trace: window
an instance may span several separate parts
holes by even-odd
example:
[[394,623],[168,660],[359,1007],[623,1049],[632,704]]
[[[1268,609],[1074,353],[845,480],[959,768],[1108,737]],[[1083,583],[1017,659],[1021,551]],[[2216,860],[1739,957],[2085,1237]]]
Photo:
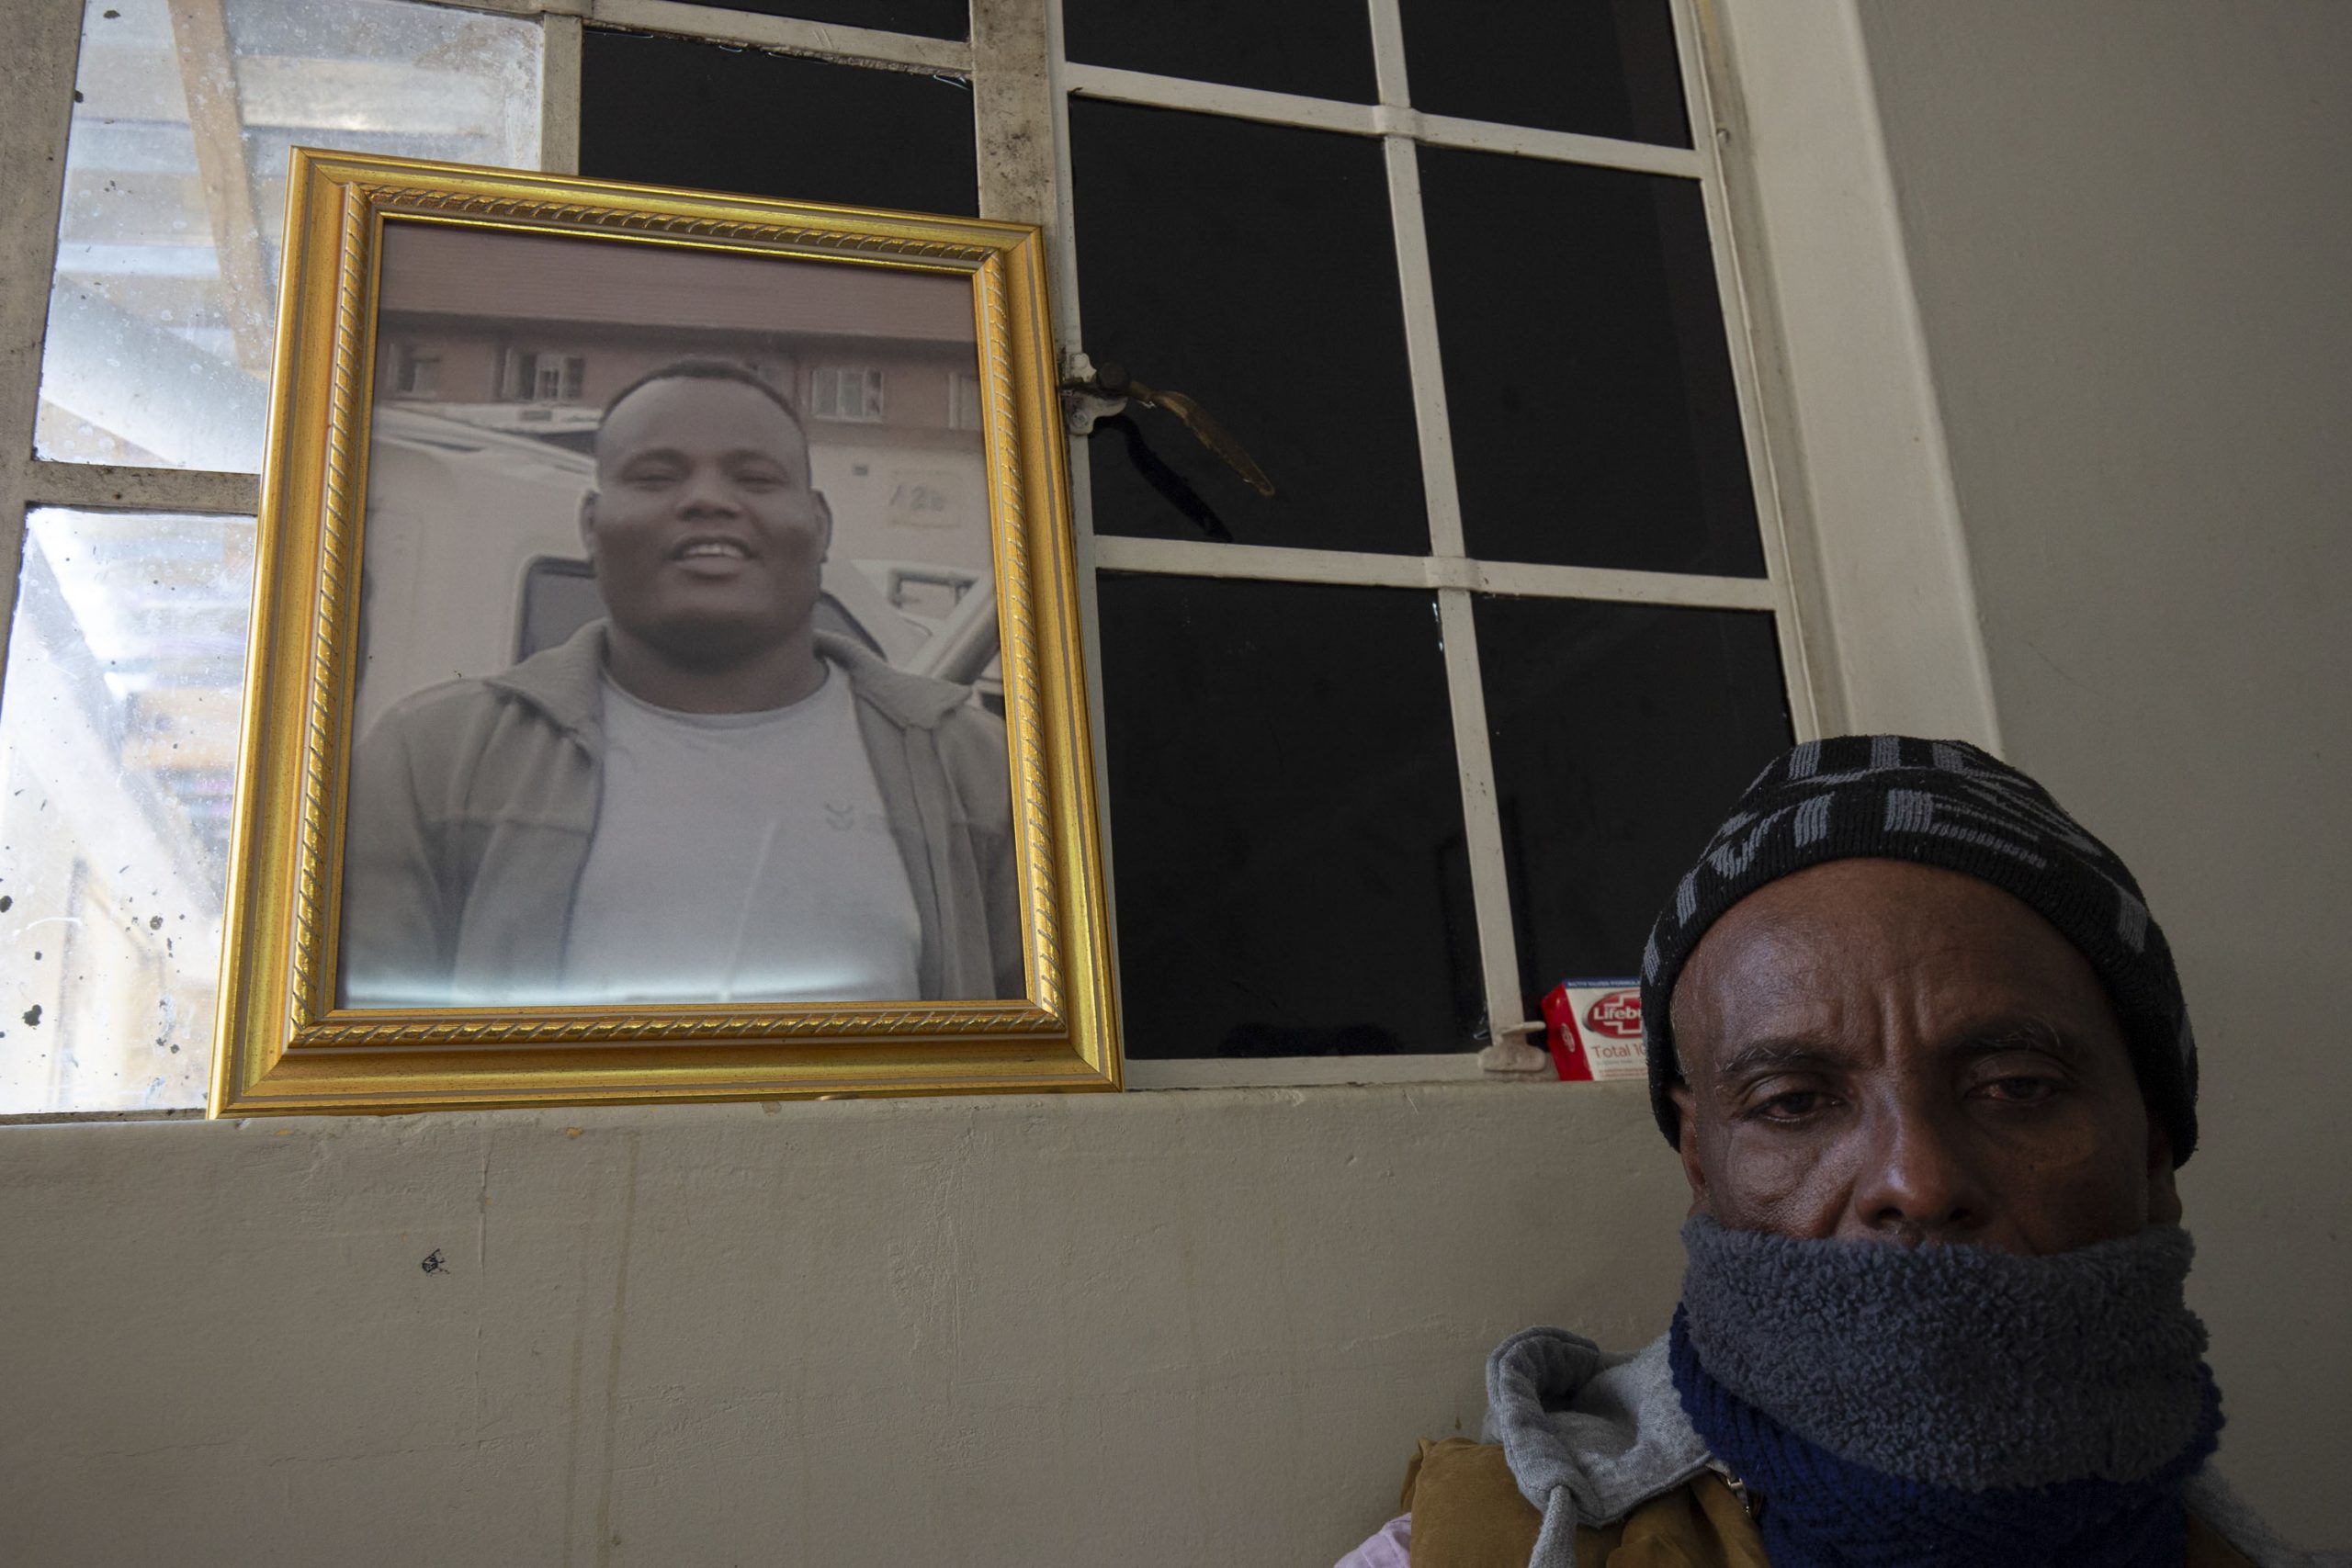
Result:
[[949,388],[950,408],[949,425],[955,429],[978,432],[984,426],[980,386],[978,377],[958,372],[952,374]]
[[537,359],[533,400],[543,402],[572,402],[580,400],[584,380],[584,361],[582,356],[541,355]]
[[1072,481],[1096,576],[1106,802],[1131,1083],[1144,1085],[1473,1075],[1533,1034],[1539,997],[1558,980],[1632,975],[1650,917],[1726,797],[1812,719],[1739,315],[1715,141],[1686,0],[1609,0],[1567,8],[1411,0],[1309,0],[1203,31],[1170,6],[1064,0],[1057,113],[1062,348],[1207,408],[1275,483],[1263,496],[1168,414],[1130,403],[1073,445]]
[[[345,148],[515,167],[539,163],[541,28],[530,22],[395,0],[230,0],[184,6],[155,0],[105,0],[84,8],[76,80],[46,85],[74,98],[47,309],[28,321],[27,341],[45,315],[34,447],[40,459],[253,473],[260,467],[288,150],[294,145]],[[72,27],[71,6],[44,6],[43,27]],[[36,100],[17,112],[47,113],[49,100]]]
[[499,394],[504,400],[543,403],[565,403],[581,401],[585,379],[585,363],[583,355],[508,350],[504,357]]
[[881,368],[820,367],[812,369],[808,411],[814,419],[860,423],[880,423],[885,419],[884,403],[885,378]]
[[[200,1106],[206,1089],[243,675],[287,150],[302,143],[525,167],[539,163],[541,28],[530,21],[395,0],[235,0],[181,6],[153,0],[96,0],[11,15],[10,50],[79,64],[0,103],[9,141],[40,167],[57,168],[54,275],[17,268],[0,283],[0,311],[11,341],[42,344],[8,401],[37,389],[35,424],[0,443],[0,493],[24,526],[21,550],[3,567],[12,592],[0,713],[0,1114],[178,1111]],[[413,344],[385,368],[379,387],[396,397],[446,398],[448,363],[437,347]],[[18,209],[33,211],[36,174]]]
[[0,1013],[0,1110],[131,1110],[200,1104],[209,1062],[254,533],[248,516],[37,507],[29,513],[0,709],[0,944],[5,944],[6,1010]]
[[438,393],[440,385],[441,355],[436,351],[402,346],[396,351],[395,372],[391,389],[394,395],[431,399]]
[[[1167,4],[1046,0],[1046,58],[998,51],[956,0],[668,5],[634,11],[627,32],[526,0],[479,10],[454,0],[90,0],[64,143],[36,105],[0,105],[35,154],[62,159],[54,280],[0,279],[0,313],[45,334],[32,455],[0,453],[0,497],[30,509],[0,700],[0,761],[13,781],[100,778],[102,786],[0,796],[0,973],[35,975],[0,1012],[0,1112],[194,1106],[200,1098],[267,356],[286,147],[305,144],[1048,222],[1059,350],[1197,400],[1275,481],[1261,497],[1166,412],[1132,403],[1071,441],[1087,613],[1100,635],[1101,755],[1133,1084],[1475,1076],[1481,1048],[1525,1037],[1538,994],[1558,978],[1630,969],[1668,869],[1762,753],[1814,725],[1728,244],[1724,185],[1690,0],[1604,0],[1566,9],[1418,0],[1296,0],[1203,32]],[[599,346],[447,340],[401,344],[378,383],[390,397],[514,404],[516,423],[582,417],[625,367]],[[763,363],[825,424],[879,425],[889,417],[886,367],[821,361]],[[981,428],[978,379],[956,374],[944,389],[948,430]],[[838,432],[862,478],[876,442],[941,440],[901,430]],[[900,418],[940,419],[940,393],[906,370]],[[905,480],[882,496],[919,517],[925,492]],[[840,58],[831,24],[854,23],[859,59]]]

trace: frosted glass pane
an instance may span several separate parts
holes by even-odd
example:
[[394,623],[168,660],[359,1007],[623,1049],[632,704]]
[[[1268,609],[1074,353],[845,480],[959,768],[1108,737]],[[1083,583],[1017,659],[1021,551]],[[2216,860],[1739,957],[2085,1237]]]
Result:
[[289,148],[297,145],[533,169],[539,164],[540,39],[537,22],[386,0],[86,0],[35,446],[49,459],[255,471],[259,468]]
[[208,1074],[254,536],[252,519],[40,509],[30,513],[0,710],[0,1114],[195,1106],[203,1101]]

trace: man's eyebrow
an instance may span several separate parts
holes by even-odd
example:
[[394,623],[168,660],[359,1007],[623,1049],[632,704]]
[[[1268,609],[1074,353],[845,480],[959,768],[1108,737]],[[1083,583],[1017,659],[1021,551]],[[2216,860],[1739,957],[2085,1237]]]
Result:
[[1962,1033],[1951,1049],[1952,1054],[1972,1058],[2020,1048],[2042,1051],[2070,1064],[2078,1063],[2085,1054],[2079,1042],[2042,1019],[2027,1017],[1995,1021],[1973,1026]]
[[[2078,1043],[2045,1021],[2030,1016],[1994,1019],[1967,1027],[1945,1050],[1945,1055],[1969,1060],[2017,1049],[2040,1050],[2071,1065],[2080,1063],[2085,1053]],[[1851,1065],[1848,1055],[1816,1039],[1802,1036],[1767,1038],[1748,1044],[1728,1057],[1716,1071],[1719,1079],[1728,1082],[1766,1073],[1838,1070]]]
[[1848,1066],[1844,1056],[1817,1041],[1803,1037],[1770,1038],[1748,1044],[1729,1057],[1718,1069],[1718,1077],[1726,1080],[1761,1072],[1827,1069]]

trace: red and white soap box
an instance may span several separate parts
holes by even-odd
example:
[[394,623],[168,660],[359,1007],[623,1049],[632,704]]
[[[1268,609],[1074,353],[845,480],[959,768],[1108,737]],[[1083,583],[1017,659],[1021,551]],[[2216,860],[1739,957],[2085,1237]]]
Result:
[[1567,981],[1555,987],[1541,1002],[1551,1054],[1561,1079],[1581,1081],[1645,1078],[1646,1074],[1638,981]]

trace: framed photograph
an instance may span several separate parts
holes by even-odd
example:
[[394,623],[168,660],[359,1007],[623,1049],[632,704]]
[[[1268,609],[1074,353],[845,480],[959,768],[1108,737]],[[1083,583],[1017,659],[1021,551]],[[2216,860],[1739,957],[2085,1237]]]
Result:
[[211,1113],[1116,1088],[1119,1073],[1060,427],[1038,231],[1028,225],[860,210],[300,150],[292,162]]

